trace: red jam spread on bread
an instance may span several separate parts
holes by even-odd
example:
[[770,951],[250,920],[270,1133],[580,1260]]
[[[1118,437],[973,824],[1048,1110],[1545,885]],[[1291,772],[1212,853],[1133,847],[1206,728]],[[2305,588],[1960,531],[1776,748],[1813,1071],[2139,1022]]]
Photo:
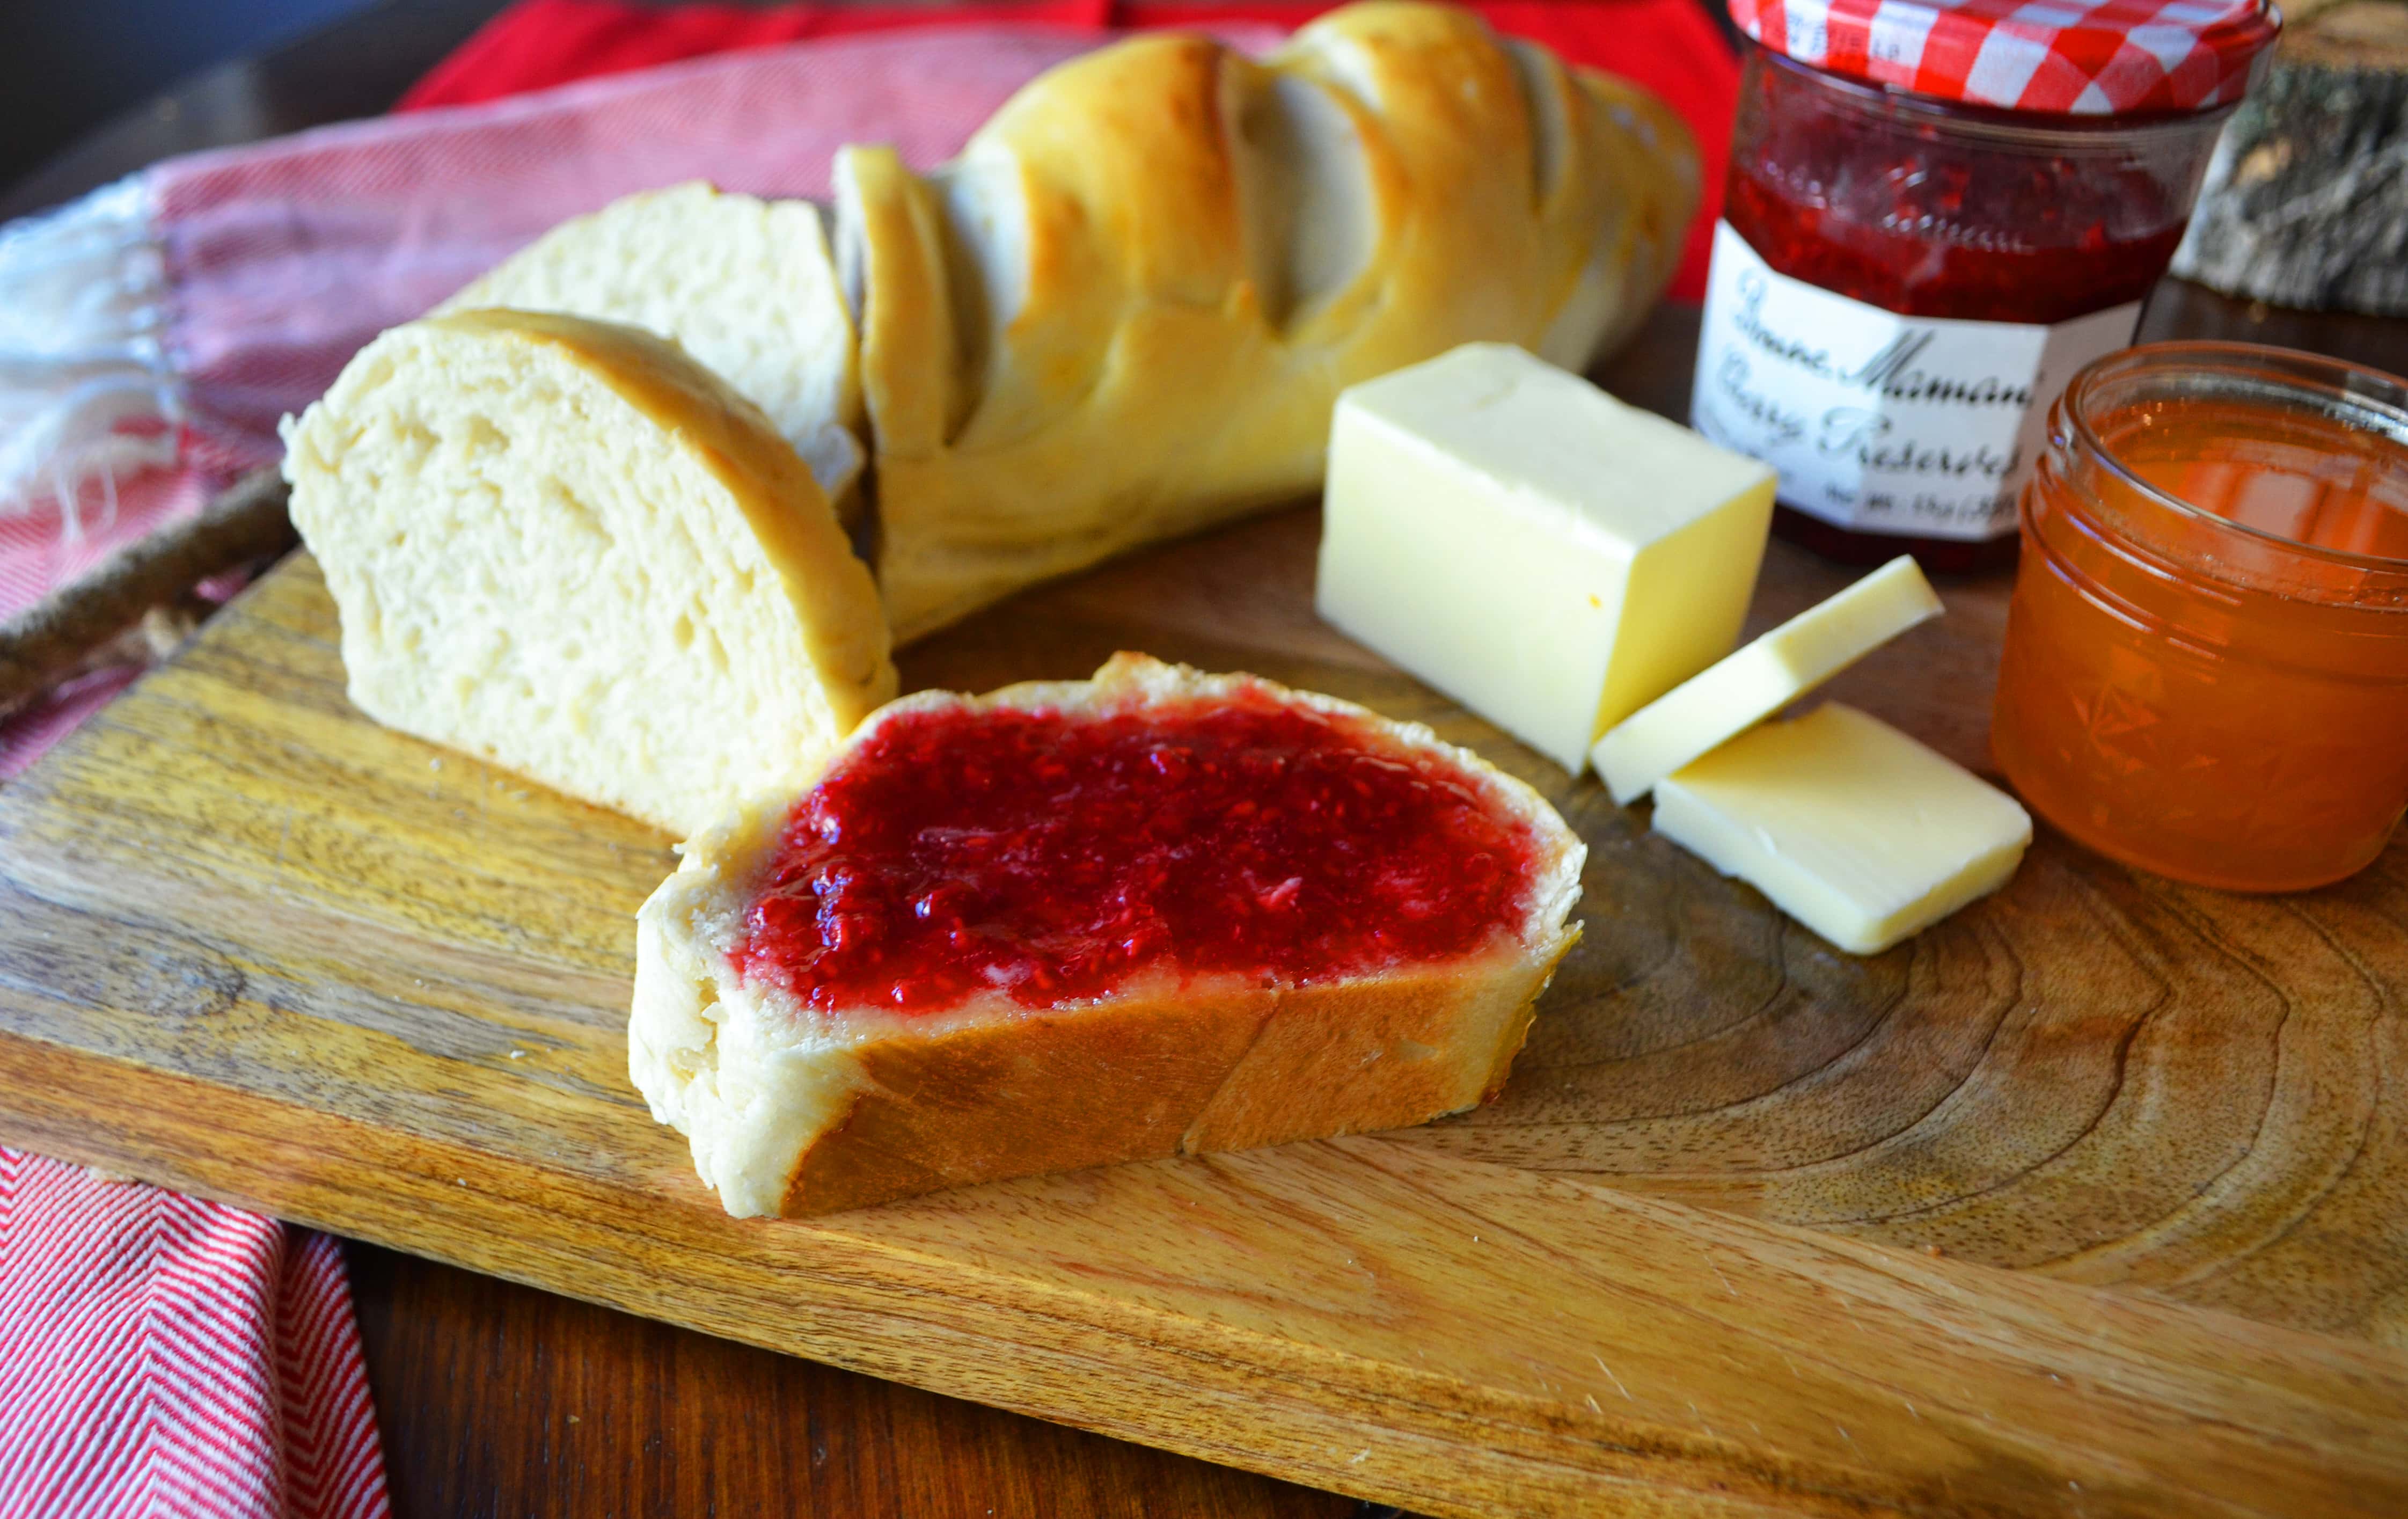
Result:
[[1141,972],[1241,976],[1268,983],[1308,983],[1464,955],[1484,948],[1526,912],[1539,861],[1531,829],[1441,756],[1400,750],[1357,722],[1245,693],[1230,701],[1154,704],[1104,712],[920,709],[887,719],[796,805],[746,914],[733,959],[747,982],[780,985],[816,1010],[876,1004],[909,1012],[939,1011],[992,988],[1032,1009],[1107,994]]

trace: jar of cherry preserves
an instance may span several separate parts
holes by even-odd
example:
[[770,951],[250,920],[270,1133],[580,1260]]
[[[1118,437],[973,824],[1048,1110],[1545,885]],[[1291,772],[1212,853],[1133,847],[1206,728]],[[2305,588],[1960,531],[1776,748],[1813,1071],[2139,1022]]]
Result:
[[2172,260],[2222,121],[2246,91],[2280,24],[2267,0],[1728,0],[1748,44],[1723,217],[1715,230],[1692,421],[1706,437],[1770,464],[1781,473],[1776,532],[1842,561],[1872,562],[1910,551],[1930,570],[1963,571],[2010,563],[2016,548],[2016,502],[2041,443],[2046,408],[2076,370],[2133,340],[2143,297]]

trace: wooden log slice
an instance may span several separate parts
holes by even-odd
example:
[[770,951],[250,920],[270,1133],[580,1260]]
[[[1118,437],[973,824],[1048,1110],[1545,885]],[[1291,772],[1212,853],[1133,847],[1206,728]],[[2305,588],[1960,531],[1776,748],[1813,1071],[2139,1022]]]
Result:
[[2295,7],[2269,76],[2235,113],[2215,150],[2189,233],[2174,257],[2172,271],[2233,294],[2284,306],[2388,315],[2408,314],[2408,4],[2401,0],[2343,0]]

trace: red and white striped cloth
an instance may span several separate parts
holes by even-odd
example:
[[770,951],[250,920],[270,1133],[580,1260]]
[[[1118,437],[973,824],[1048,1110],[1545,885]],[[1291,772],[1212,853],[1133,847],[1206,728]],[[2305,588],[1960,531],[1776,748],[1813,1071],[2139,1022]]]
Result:
[[[824,195],[831,152],[845,141],[885,140],[923,166],[947,157],[1020,83],[1121,25],[1205,21],[1241,45],[1266,46],[1321,6],[1291,0],[1242,0],[1185,9],[1099,0],[1021,0],[971,13],[908,10],[631,7],[613,0],[523,0],[413,92],[411,114],[163,163],[35,228],[0,228],[0,618],[14,612],[275,455],[274,420],[307,404],[375,331],[413,316],[553,222],[635,190],[698,177],[756,194]],[[349,1289],[335,1242],[260,1217],[0,1148],[0,1518],[380,1515],[388,1500]],[[1474,0],[1498,24],[1653,86],[1689,118],[1711,164],[1722,160],[1737,71],[1698,0]],[[0,727],[0,780],[16,773],[127,683],[126,675],[93,676]],[[59,365],[97,433],[21,428],[6,388],[32,361]],[[50,440],[78,437],[122,461],[172,457],[173,464],[8,506],[9,485],[72,473]],[[1702,280],[1702,230],[1678,292]],[[512,91],[599,74],[532,97]],[[867,27],[872,35],[764,46]]]
[[2273,0],[1727,0],[1734,25],[1770,50],[1828,71],[1942,99],[2012,110],[2078,115],[2118,115],[2197,110],[2229,105],[2242,99],[2269,55],[2282,21]]
[[80,1167],[0,1149],[0,1519],[372,1519],[389,1511],[372,1405],[339,1248],[332,1238],[147,1185],[103,1181]]

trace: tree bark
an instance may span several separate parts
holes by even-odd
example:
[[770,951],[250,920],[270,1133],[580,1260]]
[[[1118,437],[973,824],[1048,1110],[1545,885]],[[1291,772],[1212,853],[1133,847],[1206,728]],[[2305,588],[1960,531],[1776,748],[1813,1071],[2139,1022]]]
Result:
[[2291,307],[2389,315],[2408,314],[2408,4],[2401,0],[2343,0],[2296,7],[2268,77],[2232,117],[2214,153],[2189,233],[2174,257],[2173,272],[2239,296]]

